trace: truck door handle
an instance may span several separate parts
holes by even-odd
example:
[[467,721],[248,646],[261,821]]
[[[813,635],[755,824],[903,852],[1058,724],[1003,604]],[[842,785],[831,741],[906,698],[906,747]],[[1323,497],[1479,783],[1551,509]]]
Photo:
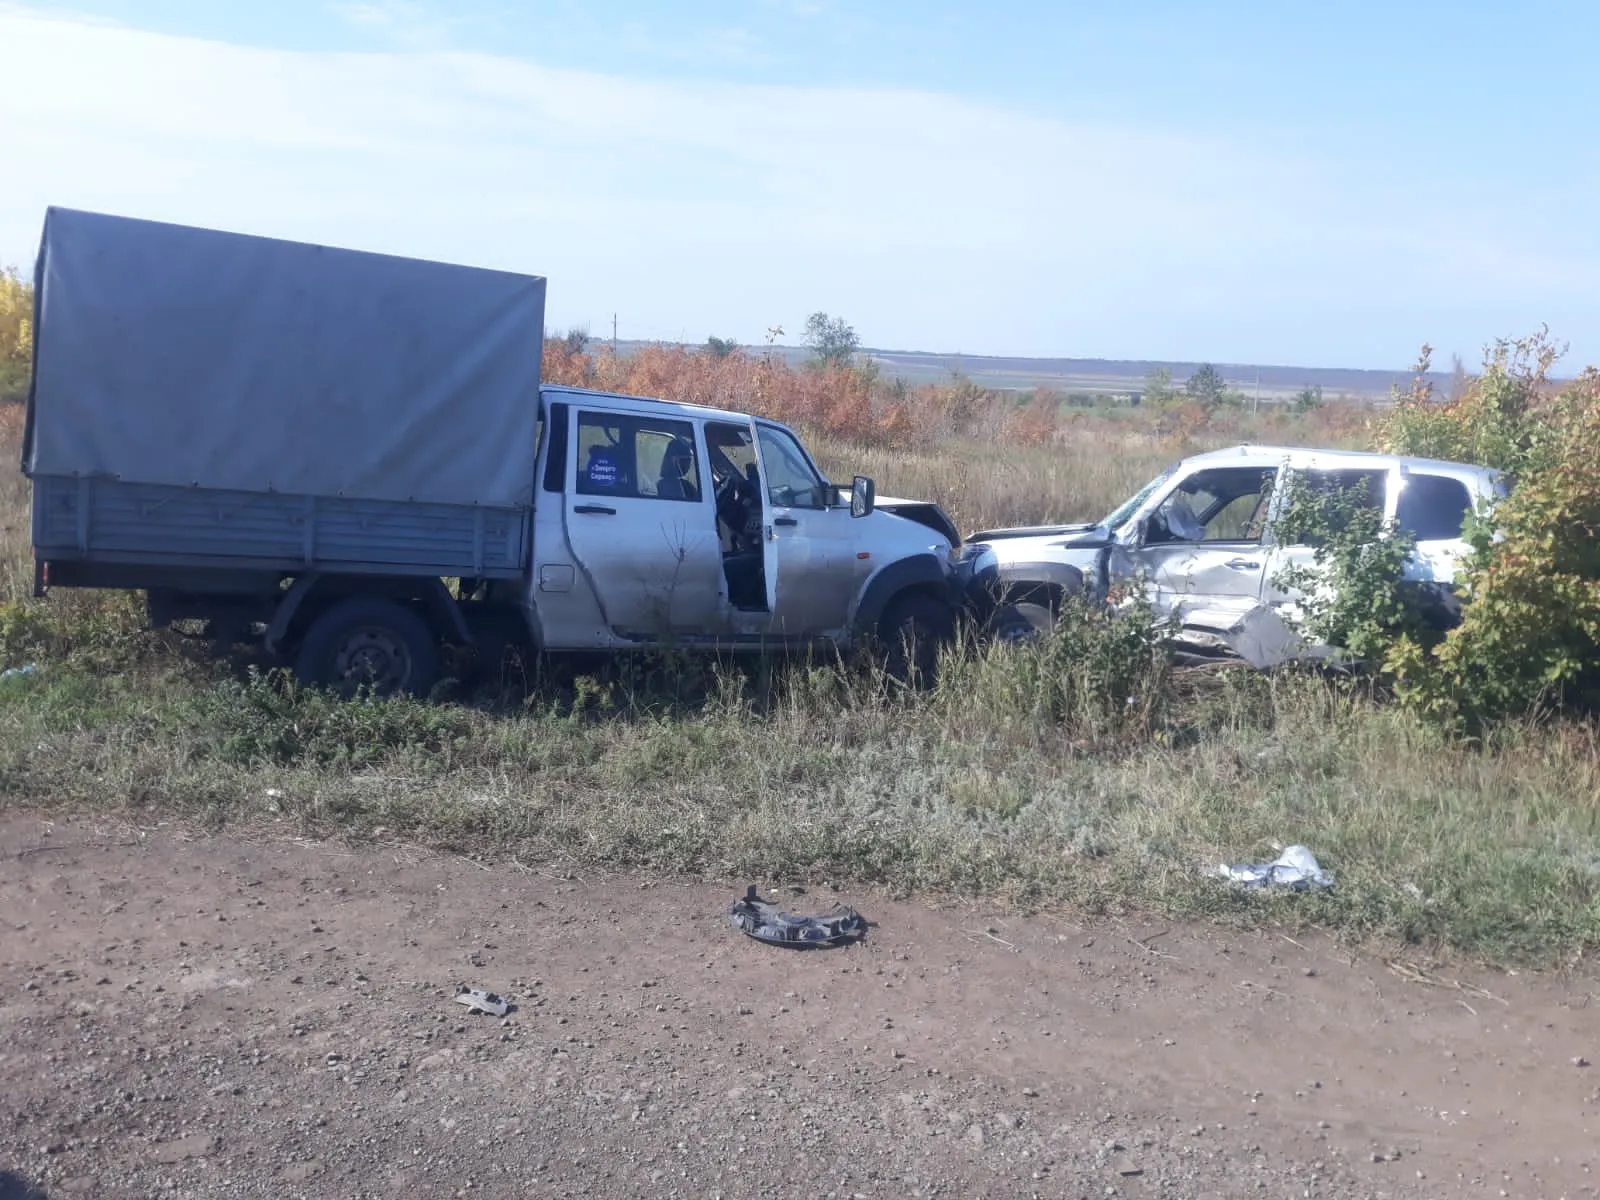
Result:
[[1261,564],[1257,561],[1244,559],[1235,557],[1224,564],[1229,568],[1235,570],[1250,570],[1258,568]]
[[799,525],[797,519],[790,517],[776,517],[773,523],[775,526],[786,527],[791,527]]
[[574,507],[573,512],[583,514],[615,515],[617,511],[613,508],[599,505],[579,505]]

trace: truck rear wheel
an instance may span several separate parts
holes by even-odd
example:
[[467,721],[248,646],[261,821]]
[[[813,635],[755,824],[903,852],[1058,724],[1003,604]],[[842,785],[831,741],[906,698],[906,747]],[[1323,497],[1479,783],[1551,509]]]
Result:
[[339,602],[315,618],[301,646],[295,665],[296,677],[307,686],[328,687],[344,697],[353,697],[364,687],[377,696],[407,695],[426,696],[437,681],[440,661],[438,641],[428,624],[412,610],[392,600],[373,597],[356,597]]
[[886,650],[885,671],[896,682],[924,690],[932,687],[936,681],[939,648],[954,638],[955,616],[950,606],[929,595],[913,592],[891,601],[880,623],[880,635]]

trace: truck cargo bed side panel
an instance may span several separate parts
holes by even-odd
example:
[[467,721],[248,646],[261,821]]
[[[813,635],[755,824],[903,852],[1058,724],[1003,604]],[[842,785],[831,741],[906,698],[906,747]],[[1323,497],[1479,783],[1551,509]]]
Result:
[[35,476],[32,535],[39,558],[175,566],[245,566],[303,573],[307,569],[519,579],[523,573],[528,533],[528,509],[409,503],[170,487],[82,477]]

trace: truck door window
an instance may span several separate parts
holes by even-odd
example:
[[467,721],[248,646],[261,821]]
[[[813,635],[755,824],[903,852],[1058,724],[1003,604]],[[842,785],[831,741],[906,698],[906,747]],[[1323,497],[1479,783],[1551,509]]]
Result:
[[1270,487],[1276,473],[1274,468],[1225,468],[1199,472],[1183,482],[1158,508],[1147,537],[1150,542],[1190,541],[1197,542],[1228,541],[1259,541]]
[[1468,489],[1458,480],[1447,476],[1412,473],[1405,479],[1398,499],[1396,519],[1399,527],[1419,541],[1457,539],[1461,537],[1465,520],[1473,505]]
[[699,501],[701,473],[690,422],[617,414],[583,413],[579,418],[576,492],[582,495],[689,501]]
[[704,429],[719,522],[723,528],[724,549],[730,553],[759,549],[762,508],[759,489],[760,477],[753,443],[748,427],[709,421]]
[[812,467],[795,439],[784,431],[762,426],[758,428],[769,502],[778,507],[820,509],[825,507],[825,484]]

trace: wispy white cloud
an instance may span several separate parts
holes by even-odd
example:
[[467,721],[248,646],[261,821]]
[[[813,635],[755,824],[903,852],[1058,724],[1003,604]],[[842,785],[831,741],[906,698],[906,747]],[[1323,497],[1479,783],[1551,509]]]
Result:
[[828,11],[826,5],[816,0],[762,0],[763,7],[781,14],[806,19],[812,19],[823,15]]
[[928,92],[651,81],[547,67],[503,56],[441,49],[412,4],[347,5],[346,18],[403,37],[384,52],[328,54],[250,48],[57,17],[29,7],[0,8],[0,45],[8,46],[9,84],[0,99],[0,261],[30,255],[46,205],[54,203],[548,273],[553,322],[606,325],[617,310],[624,335],[756,338],[774,322],[793,329],[817,307],[846,315],[870,343],[1043,352],[1208,354],[1205,346],[1172,338],[1217,331],[1220,312],[1258,323],[1249,346],[1298,328],[1279,296],[1351,302],[1391,278],[1455,277],[1450,246],[1477,237],[1475,269],[1518,280],[1563,283],[1569,270],[1515,242],[1491,243],[1437,215],[1395,216],[1374,192],[1340,186],[1318,162],[1208,138],[1047,118]]
[[773,56],[764,39],[752,29],[718,26],[684,29],[673,26],[667,29],[655,24],[633,21],[623,23],[614,34],[622,50],[657,61],[685,64],[757,66],[771,63]]
[[459,43],[464,36],[492,31],[496,22],[493,15],[480,13],[443,15],[438,8],[415,0],[341,0],[330,5],[330,11],[351,27],[380,39],[397,48],[421,51],[438,51]]

